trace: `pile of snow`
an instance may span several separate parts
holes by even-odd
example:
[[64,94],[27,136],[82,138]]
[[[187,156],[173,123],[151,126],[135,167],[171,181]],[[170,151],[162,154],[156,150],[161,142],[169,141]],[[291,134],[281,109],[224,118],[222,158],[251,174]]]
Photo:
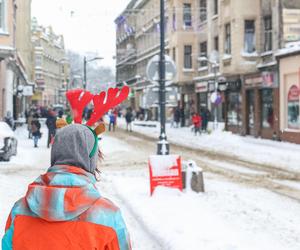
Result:
[[[285,142],[281,142],[257,138],[239,136],[230,132],[218,130],[214,131],[210,134],[203,134],[200,136],[196,136],[192,133],[191,128],[183,127],[185,128],[171,128],[169,124],[167,124],[166,131],[169,142],[195,149],[200,149],[209,151],[215,153],[221,153],[227,155],[236,157],[240,159],[267,165],[271,167],[280,167],[300,172],[300,154],[295,152],[300,152],[300,145]],[[155,128],[143,126],[144,127],[134,126],[133,131],[137,132],[153,138],[158,138],[160,131],[160,125]],[[125,120],[120,118],[118,121],[118,126],[122,128],[126,128]]]
[[101,185],[113,187],[121,197],[122,203],[132,211],[137,219],[143,224],[145,228],[163,247],[162,249],[183,250],[181,249],[197,250],[201,249],[210,250],[220,249],[225,250],[242,250],[265,249],[280,250],[284,249],[295,250],[300,248],[299,226],[300,218],[298,214],[300,207],[299,203],[279,196],[263,189],[254,189],[242,187],[238,185],[218,180],[211,179],[211,176],[206,176],[206,193],[183,193],[175,189],[160,187],[155,190],[154,195],[150,198],[148,175],[146,171],[133,171],[129,170],[125,172],[105,172]]

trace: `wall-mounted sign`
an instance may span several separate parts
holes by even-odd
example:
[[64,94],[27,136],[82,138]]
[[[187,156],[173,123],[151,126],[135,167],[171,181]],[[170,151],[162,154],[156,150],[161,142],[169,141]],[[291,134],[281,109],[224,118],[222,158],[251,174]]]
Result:
[[196,93],[200,93],[207,92],[208,90],[208,82],[198,82],[200,83],[196,83],[195,86],[195,91]]

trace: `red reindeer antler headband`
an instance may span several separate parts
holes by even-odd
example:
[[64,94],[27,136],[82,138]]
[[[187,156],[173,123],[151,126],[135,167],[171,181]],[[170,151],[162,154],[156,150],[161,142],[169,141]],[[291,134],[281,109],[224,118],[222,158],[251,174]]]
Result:
[[[88,91],[80,89],[76,89],[67,91],[66,96],[70,104],[71,108],[73,112],[74,122],[81,124],[82,122],[82,115],[85,107],[92,101],[94,105],[94,109],[89,120],[84,124],[90,127],[92,126],[103,117],[103,115],[111,109],[123,102],[128,96],[130,91],[128,86],[124,86],[122,89],[116,88],[112,88],[108,89],[107,93],[104,91],[96,95],[92,94]],[[103,133],[103,123],[101,128],[99,130],[98,126],[95,130],[98,135],[101,130]],[[62,127],[67,124],[65,124],[59,127]]]
[[107,93],[103,91],[100,94],[94,95],[87,91],[79,89],[71,90],[66,93],[67,98],[71,106],[73,112],[74,118],[74,123],[82,123],[82,116],[84,108],[92,101],[94,105],[94,110],[86,124],[88,126],[92,126],[107,112],[114,107],[118,105],[124,101],[128,97],[129,91],[129,86],[125,86],[120,90],[117,88],[112,88],[108,89]]

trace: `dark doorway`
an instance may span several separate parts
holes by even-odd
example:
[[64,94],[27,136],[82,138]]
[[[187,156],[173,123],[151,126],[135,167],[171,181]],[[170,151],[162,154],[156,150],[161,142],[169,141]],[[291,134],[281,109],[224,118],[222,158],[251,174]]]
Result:
[[247,134],[250,135],[254,135],[255,121],[255,103],[254,94],[254,90],[247,90],[246,95],[246,104],[247,112],[246,116],[247,120]]

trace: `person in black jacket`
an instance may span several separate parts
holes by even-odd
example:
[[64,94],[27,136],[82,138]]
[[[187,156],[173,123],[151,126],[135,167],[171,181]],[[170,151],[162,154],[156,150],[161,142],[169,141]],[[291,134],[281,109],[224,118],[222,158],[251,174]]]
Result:
[[47,118],[46,123],[48,130],[48,137],[47,146],[49,149],[52,140],[54,137],[56,133],[56,117],[54,111],[50,110],[49,109]]
[[126,127],[127,132],[129,128],[130,130],[131,133],[132,131],[132,124],[131,124],[133,119],[133,115],[131,109],[132,108],[128,108],[125,116],[127,126]]
[[38,114],[34,114],[33,117],[32,121],[31,122],[31,132],[34,142],[34,147],[38,147],[38,141],[41,137],[41,135],[42,135],[40,131],[41,125],[39,121],[39,117]]

